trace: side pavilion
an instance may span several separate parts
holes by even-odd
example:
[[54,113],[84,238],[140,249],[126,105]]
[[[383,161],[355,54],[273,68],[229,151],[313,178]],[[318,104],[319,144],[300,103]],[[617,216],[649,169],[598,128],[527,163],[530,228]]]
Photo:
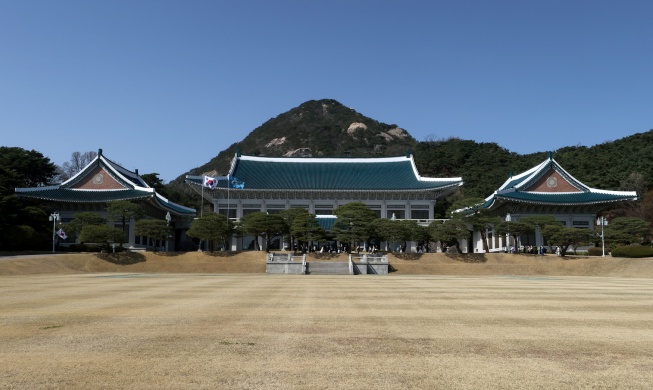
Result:
[[[70,222],[78,212],[94,212],[106,218],[106,206],[110,201],[124,200],[138,202],[143,206],[147,218],[165,220],[169,212],[170,218],[170,225],[174,227],[174,239],[169,242],[168,250],[174,250],[179,247],[180,243],[186,241],[185,233],[188,229],[192,220],[196,213],[194,209],[179,205],[170,201],[159,194],[140,177],[137,170],[133,172],[126,169],[105,157],[100,148],[97,155],[90,163],[74,176],[62,183],[50,186],[23,188],[16,188],[16,195],[22,197],[42,200],[51,203],[58,213],[62,223]],[[126,243],[131,246],[138,247],[145,247],[145,238],[134,236],[135,219],[127,222],[126,231]],[[121,221],[107,221],[112,226],[121,227]]]
[[[213,205],[214,211],[236,220],[252,212],[278,213],[287,209],[302,208],[315,215],[324,227],[335,219],[334,209],[351,202],[363,202],[381,218],[408,219],[416,220],[425,226],[434,219],[434,208],[437,201],[453,192],[464,183],[461,178],[428,178],[419,175],[412,155],[397,157],[367,158],[315,158],[261,157],[236,154],[227,175],[217,178],[217,185],[213,188],[203,187],[204,176],[187,176],[186,181]],[[246,249],[252,245],[253,237],[233,237],[231,245],[232,250]]]
[[[618,206],[620,203],[637,201],[637,194],[633,191],[611,191],[592,188],[582,183],[567,172],[549,154],[548,158],[538,165],[524,172],[509,178],[490,196],[486,198],[480,208],[489,210],[506,221],[518,221],[522,218],[533,215],[552,215],[562,224],[568,227],[596,229],[597,218],[602,212]],[[521,237],[521,242],[515,243],[488,230],[487,234],[490,252],[504,250],[514,245],[527,246],[541,246],[546,245],[539,231],[532,235]],[[473,233],[473,252],[483,252],[483,245],[481,235],[478,231]]]

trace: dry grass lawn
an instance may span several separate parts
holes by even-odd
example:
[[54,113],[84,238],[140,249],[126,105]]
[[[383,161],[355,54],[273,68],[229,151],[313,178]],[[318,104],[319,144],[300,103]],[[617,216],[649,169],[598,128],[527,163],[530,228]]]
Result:
[[500,255],[469,264],[443,255],[390,260],[397,271],[387,276],[334,276],[266,275],[260,258],[209,256],[205,254],[162,256],[147,254],[144,259],[123,259],[119,265],[85,255],[0,260],[0,376],[0,389],[325,389],[329,388],[368,389],[440,388],[449,389],[598,389],[649,389],[653,380],[653,285],[652,260],[624,261],[617,259],[533,259]]
[[[540,275],[563,276],[608,276],[653,278],[653,259],[630,259],[606,257],[567,257],[503,254],[477,254],[462,256],[432,253],[430,254],[413,254],[389,255],[389,262],[392,266],[393,275],[411,274],[434,275]],[[94,254],[65,254],[4,258],[0,257],[0,275],[59,273],[117,272],[184,273],[265,273],[265,253],[252,251],[238,253],[220,252],[155,253],[151,252],[123,254],[119,254],[117,259]],[[347,255],[309,254],[308,261],[347,261]]]

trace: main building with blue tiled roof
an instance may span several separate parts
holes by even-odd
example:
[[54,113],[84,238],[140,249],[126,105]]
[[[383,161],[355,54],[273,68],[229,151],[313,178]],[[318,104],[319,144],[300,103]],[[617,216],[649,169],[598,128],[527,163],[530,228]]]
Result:
[[[458,189],[463,183],[462,178],[434,178],[422,177],[417,170],[412,155],[397,157],[364,158],[262,157],[236,154],[227,175],[217,178],[217,186],[212,189],[202,187],[204,176],[187,176],[186,181],[213,204],[213,210],[236,219],[253,212],[262,211],[270,214],[293,208],[303,208],[311,213],[321,216],[333,215],[333,211],[339,206],[352,202],[363,202],[380,217],[402,219],[416,219],[425,224],[434,218],[434,208],[437,201]],[[236,190],[230,186],[228,178],[235,178],[244,185]],[[240,249],[248,243],[233,244],[233,249]]]

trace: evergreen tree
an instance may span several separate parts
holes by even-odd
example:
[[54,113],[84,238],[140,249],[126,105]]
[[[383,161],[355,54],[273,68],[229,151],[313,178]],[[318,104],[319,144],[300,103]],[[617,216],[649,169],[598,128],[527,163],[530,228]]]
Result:
[[215,250],[215,244],[218,243],[226,245],[234,230],[233,222],[224,215],[216,213],[208,213],[201,217],[193,220],[189,229],[186,234],[190,237],[194,237],[204,241],[208,242],[210,251]]
[[377,219],[377,214],[366,206],[363,202],[352,202],[336,208],[333,213],[338,217],[332,228],[334,234],[337,241],[341,242],[347,242],[350,253],[360,242],[365,241],[373,234],[373,224]]

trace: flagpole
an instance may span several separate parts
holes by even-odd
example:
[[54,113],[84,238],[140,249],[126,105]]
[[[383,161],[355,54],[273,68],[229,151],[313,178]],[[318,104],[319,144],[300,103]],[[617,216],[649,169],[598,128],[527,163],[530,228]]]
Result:
[[204,216],[203,215],[203,199],[204,185],[202,185],[201,200],[200,213],[200,217]]

